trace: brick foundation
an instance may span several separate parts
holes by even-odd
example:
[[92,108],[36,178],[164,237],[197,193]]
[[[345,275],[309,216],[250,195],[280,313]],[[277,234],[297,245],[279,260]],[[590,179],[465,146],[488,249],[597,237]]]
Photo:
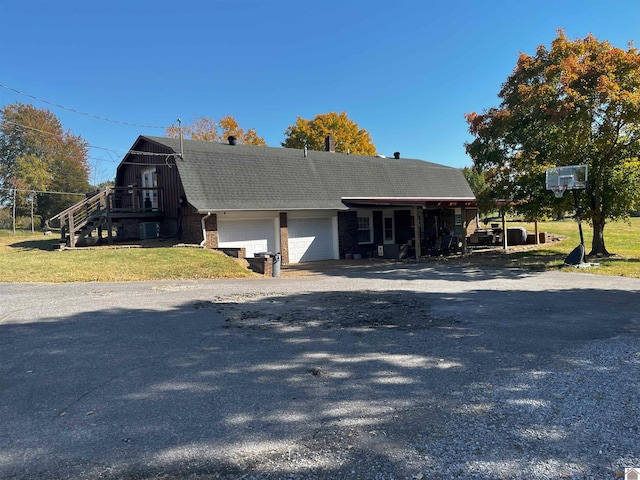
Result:
[[265,276],[272,276],[273,268],[272,264],[273,260],[271,256],[267,257],[248,258],[244,259],[249,263],[249,269],[257,273],[261,274]]

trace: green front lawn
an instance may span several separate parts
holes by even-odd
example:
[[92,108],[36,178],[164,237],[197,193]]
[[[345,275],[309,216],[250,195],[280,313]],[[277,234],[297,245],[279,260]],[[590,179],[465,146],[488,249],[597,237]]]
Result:
[[236,278],[249,277],[255,275],[239,262],[223,254],[204,249],[167,247],[159,248],[128,248],[124,249],[102,248],[94,249],[53,251],[59,239],[32,233],[0,231],[0,282],[43,282],[48,283],[101,281],[106,282],[135,281],[150,280]]
[[[45,237],[41,234],[18,232],[15,236],[11,231],[0,230],[0,282],[43,282],[50,283],[100,281],[108,282],[153,280],[235,278],[241,278],[254,276],[243,264],[223,254],[204,249],[167,247],[155,248],[131,248],[119,249],[107,248],[54,251],[59,238]],[[501,250],[488,253],[475,253],[469,256],[446,258],[445,262],[490,266],[500,268],[521,268],[533,270],[562,269],[573,271],[574,267],[563,267],[564,258],[580,243],[577,224],[571,220],[560,222],[539,222],[539,231],[565,236],[565,241],[544,244],[533,250],[510,252],[506,254]],[[590,262],[601,263],[601,268],[581,269],[576,271],[595,274],[640,277],[640,218],[633,218],[630,223],[619,222],[608,224],[605,230],[605,239],[608,250],[615,256],[607,258],[588,258]],[[588,224],[582,223],[588,253],[590,249],[592,231]],[[529,233],[534,231],[534,224],[509,222],[508,226],[524,226]]]

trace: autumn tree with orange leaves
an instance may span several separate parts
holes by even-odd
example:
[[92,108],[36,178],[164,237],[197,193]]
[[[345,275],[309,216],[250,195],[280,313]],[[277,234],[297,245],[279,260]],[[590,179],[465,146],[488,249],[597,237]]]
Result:
[[567,165],[588,164],[589,182],[587,190],[581,193],[583,216],[593,226],[593,237],[590,255],[608,255],[604,237],[605,222],[628,218],[629,212],[640,205],[640,53],[630,44],[626,51],[589,35],[581,39],[569,40],[561,29],[549,49],[541,45],[533,56],[521,53],[514,70],[500,89],[501,105],[479,114],[473,112],[465,116],[474,140],[465,146],[473,161],[473,168],[484,174],[495,198],[506,198],[519,202],[518,210],[532,219],[550,214],[561,201],[567,210],[571,209],[571,194],[559,201],[545,189],[545,172],[548,167]]
[[350,119],[346,113],[329,112],[325,114],[318,114],[311,120],[298,117],[295,124],[288,127],[285,132],[286,139],[281,146],[288,148],[307,148],[318,151],[324,150],[326,136],[330,134],[334,137],[336,152],[366,155],[376,155],[376,149],[368,131],[359,127],[357,123]]
[[[256,130],[252,128],[247,130],[242,129],[232,115],[227,115],[218,120],[208,117],[202,117],[190,124],[182,127],[182,135],[188,139],[221,142],[226,142],[229,136],[235,136],[237,142],[248,145],[253,145],[266,146],[265,140],[257,134]],[[166,129],[167,136],[174,138],[180,137],[180,127],[174,125]]]

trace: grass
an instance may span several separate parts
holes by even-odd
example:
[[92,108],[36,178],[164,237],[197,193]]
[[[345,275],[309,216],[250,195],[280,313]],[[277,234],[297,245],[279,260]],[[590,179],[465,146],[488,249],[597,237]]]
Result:
[[[546,232],[565,237],[564,241],[545,244],[535,250],[523,251],[516,251],[506,254],[499,252],[474,255],[476,258],[467,263],[472,263],[500,267],[514,267],[535,270],[564,269],[568,271],[575,271],[574,267],[563,267],[565,257],[580,243],[579,229],[576,222],[572,220],[556,222],[539,222],[538,228],[540,232]],[[605,258],[589,257],[587,261],[600,264],[600,268],[577,269],[584,273],[633,277],[640,278],[640,218],[633,218],[628,222],[616,222],[607,224],[605,228],[605,242],[607,249],[613,256]],[[584,240],[587,253],[591,250],[592,228],[584,221],[583,228]],[[529,233],[534,232],[534,223],[527,223],[509,222],[507,227],[516,226],[524,226]]]
[[[73,250],[53,251],[59,239],[31,233],[0,230],[0,282],[28,282],[43,283],[88,282],[94,281],[115,282],[151,280],[237,278],[255,276],[237,261],[222,254],[208,250],[192,248],[148,248]],[[533,270],[563,269],[569,271],[577,271],[572,267],[563,267],[563,260],[580,242],[576,221],[568,220],[560,222],[539,222],[539,231],[564,236],[566,240],[541,245],[534,250],[505,252],[500,250],[489,253],[475,253],[470,256],[446,258],[446,262],[491,266],[499,268],[521,268]],[[640,278],[640,218],[632,218],[629,223],[619,222],[608,224],[605,229],[605,240],[607,248],[614,256],[607,258],[588,258],[590,262],[600,263],[600,268],[578,269],[582,273],[623,276]],[[588,224],[583,223],[586,251],[590,250],[592,231]],[[508,226],[524,226],[529,233],[534,231],[534,224],[509,222]]]
[[237,278],[249,277],[255,275],[237,261],[223,254],[204,249],[167,247],[159,248],[145,248],[73,250],[53,251],[60,239],[20,232],[15,235],[11,232],[0,230],[0,282],[24,282],[47,283],[82,282],[118,282],[151,280]]

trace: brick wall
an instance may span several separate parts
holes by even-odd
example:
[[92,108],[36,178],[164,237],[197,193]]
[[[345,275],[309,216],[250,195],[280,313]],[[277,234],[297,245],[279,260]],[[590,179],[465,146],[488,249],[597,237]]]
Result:
[[470,236],[472,234],[478,229],[477,218],[477,209],[473,208],[464,210],[465,214],[467,228],[466,229],[466,236]]
[[339,258],[345,258],[345,253],[353,253],[358,252],[358,241],[357,218],[357,211],[340,211],[338,214],[338,228],[339,250]]
[[[190,244],[199,244],[203,241],[202,222],[203,215],[194,212],[190,212],[182,216],[182,229],[180,239],[182,242]],[[205,247],[210,248],[218,248],[218,242],[217,219],[217,214],[212,214],[205,220],[206,238]]]
[[140,238],[139,227],[138,220],[134,219],[124,219],[118,221],[117,236],[117,240],[136,240]]
[[182,217],[180,241],[189,244],[199,244],[203,240],[201,222],[202,216],[196,213],[191,213]]
[[218,235],[217,218],[217,214],[212,214],[206,218],[205,221],[206,238],[205,247],[214,249],[218,247]]
[[281,257],[282,264],[289,264],[288,239],[288,218],[286,212],[280,212],[279,217],[280,229],[279,227],[280,235]]
[[249,269],[257,273],[262,274],[265,276],[272,276],[273,268],[273,261],[272,257],[260,257],[256,258],[247,258],[245,259],[249,265]]

